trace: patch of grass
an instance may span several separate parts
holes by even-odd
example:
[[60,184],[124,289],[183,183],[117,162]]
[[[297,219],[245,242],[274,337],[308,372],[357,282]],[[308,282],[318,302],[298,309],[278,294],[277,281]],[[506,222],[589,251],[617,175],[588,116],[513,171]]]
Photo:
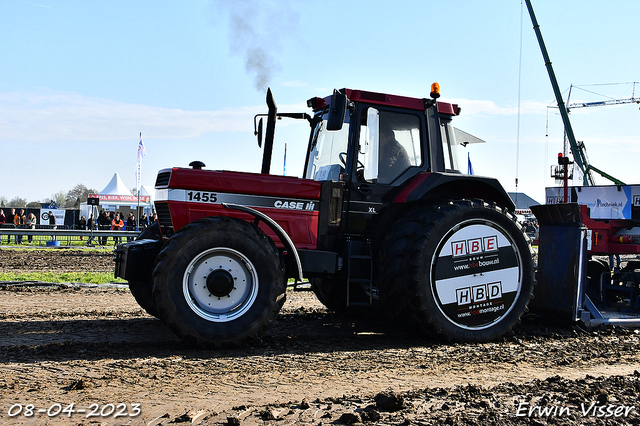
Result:
[[80,251],[103,252],[113,252],[114,250],[113,246],[103,247],[94,247],[90,248],[85,246],[66,246],[56,247],[34,246],[25,245],[21,246],[20,245],[16,246],[5,246],[0,247],[0,250],[7,250],[24,251],[31,250],[35,251],[68,250]]
[[127,283],[124,279],[114,278],[113,273],[107,272],[36,272],[14,273],[0,273],[0,281],[37,281],[55,283],[83,283],[94,284],[119,283]]

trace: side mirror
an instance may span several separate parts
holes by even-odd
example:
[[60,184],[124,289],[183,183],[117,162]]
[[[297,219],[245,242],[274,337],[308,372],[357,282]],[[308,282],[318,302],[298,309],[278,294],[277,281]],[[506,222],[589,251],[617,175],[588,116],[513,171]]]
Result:
[[262,147],[263,127],[263,120],[261,117],[258,123],[258,127],[256,135],[257,135],[258,146],[261,148]]
[[335,90],[331,98],[328,117],[327,122],[327,130],[332,131],[336,131],[341,130],[344,122],[344,118],[347,104],[347,98],[346,94],[338,92],[339,91]]

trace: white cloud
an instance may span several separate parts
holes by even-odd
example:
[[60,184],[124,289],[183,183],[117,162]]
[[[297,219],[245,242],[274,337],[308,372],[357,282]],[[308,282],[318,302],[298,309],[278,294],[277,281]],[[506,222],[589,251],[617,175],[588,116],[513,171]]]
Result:
[[246,131],[251,129],[254,114],[265,112],[266,107],[248,107],[216,111],[189,111],[124,103],[105,99],[87,97],[75,94],[39,94],[13,92],[0,94],[0,140],[52,141],[57,140],[99,141],[131,139],[131,135],[142,131],[144,135],[155,138],[176,139],[197,137],[207,132],[230,131]]
[[[9,92],[0,94],[0,140],[38,141],[42,142],[59,140],[74,141],[94,141],[127,140],[142,131],[144,136],[159,139],[184,139],[198,137],[209,132],[245,132],[253,130],[253,118],[255,114],[266,113],[266,106],[252,106],[214,111],[191,111],[134,104],[84,96],[72,93],[33,93]],[[493,101],[459,99],[451,101],[463,105],[464,115],[497,116],[517,115],[517,107],[504,107],[496,105]],[[546,112],[546,105],[533,102],[523,102],[520,112],[541,114]],[[293,105],[280,105],[278,111],[308,112],[308,108],[301,103]],[[285,119],[280,125],[286,125]]]
[[[266,106],[254,106],[214,111],[190,111],[133,104],[105,99],[87,97],[76,94],[42,94],[11,92],[0,94],[0,140],[41,141],[94,141],[127,140],[142,131],[144,136],[159,139],[181,139],[194,138],[209,132],[253,132],[253,118],[256,114],[268,112]],[[278,111],[301,112],[309,111],[305,104],[301,103],[294,105],[280,105]]]
[[[459,104],[462,108],[462,112],[466,115],[501,116],[512,116],[518,114],[518,105],[502,106],[497,105],[494,101],[485,100],[453,99],[447,101],[453,104]],[[523,101],[520,106],[520,114],[546,114],[547,108],[548,105],[540,102],[528,101]]]

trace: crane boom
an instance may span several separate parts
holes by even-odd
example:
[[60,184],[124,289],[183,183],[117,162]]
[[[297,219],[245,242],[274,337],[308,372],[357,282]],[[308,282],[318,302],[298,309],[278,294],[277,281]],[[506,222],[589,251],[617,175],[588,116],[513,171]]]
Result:
[[618,105],[622,104],[633,103],[640,104],[640,98],[631,97],[633,98],[621,99],[616,99],[603,101],[575,103],[567,105],[567,109],[581,108],[586,107],[593,107],[613,105]]
[[602,176],[610,180],[619,185],[624,185],[624,183],[601,171],[588,163],[584,146],[577,143],[569,117],[568,113],[568,109],[565,105],[543,38],[530,0],[525,0],[527,7],[533,26],[549,76],[563,122],[566,135],[570,145],[574,161],[583,174],[583,181],[585,186],[594,186],[594,181],[590,171],[593,170],[597,172]]
[[579,154],[579,150],[565,104],[547,51],[532,5],[530,0],[525,0],[533,26],[549,76],[563,122],[566,134],[569,141],[575,162],[584,175],[584,181],[587,186],[592,186],[593,183],[587,169],[587,165],[583,163],[584,156]]

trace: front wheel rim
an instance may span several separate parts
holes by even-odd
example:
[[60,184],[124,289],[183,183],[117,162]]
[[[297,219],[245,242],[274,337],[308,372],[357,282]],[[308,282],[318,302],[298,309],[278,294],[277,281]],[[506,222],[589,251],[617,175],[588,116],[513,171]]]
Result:
[[446,234],[440,241],[431,261],[431,288],[437,307],[447,320],[457,327],[470,331],[486,329],[500,322],[513,311],[520,298],[524,278],[523,271],[522,254],[515,241],[503,227],[493,221],[476,219],[462,222]]
[[[256,269],[250,260],[244,255],[236,250],[224,247],[205,250],[192,260],[187,267],[183,276],[183,294],[186,301],[192,311],[205,320],[212,322],[227,322],[238,318],[245,314],[253,305],[257,297],[259,285],[259,281]],[[227,285],[224,280],[230,281]]]

